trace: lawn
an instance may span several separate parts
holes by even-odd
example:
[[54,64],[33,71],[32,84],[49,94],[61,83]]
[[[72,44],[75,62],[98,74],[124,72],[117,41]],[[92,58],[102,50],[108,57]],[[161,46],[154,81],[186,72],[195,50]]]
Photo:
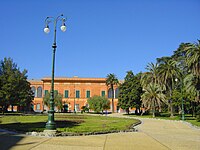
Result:
[[[58,131],[65,132],[79,133],[92,132],[109,131],[116,130],[120,131],[121,130],[126,130],[130,128],[133,124],[136,124],[140,121],[135,119],[119,118],[115,118],[103,116],[81,115],[83,114],[55,114],[55,120],[57,128]],[[0,117],[0,128],[5,129],[23,132],[40,131],[44,131],[47,120],[47,115],[26,115],[28,116],[20,115],[12,115],[6,116],[6,115]]]
[[[174,117],[170,117],[170,114],[168,113],[161,113],[160,116],[156,116],[155,119],[159,119],[172,120],[181,120],[181,116],[179,114],[175,114]],[[197,121],[194,117],[193,118],[191,114],[186,114],[185,117],[185,121],[191,123],[192,125],[200,127],[200,122],[197,122]],[[152,115],[147,115],[139,116],[141,115],[130,114],[129,116],[133,117],[144,118],[153,118]]]

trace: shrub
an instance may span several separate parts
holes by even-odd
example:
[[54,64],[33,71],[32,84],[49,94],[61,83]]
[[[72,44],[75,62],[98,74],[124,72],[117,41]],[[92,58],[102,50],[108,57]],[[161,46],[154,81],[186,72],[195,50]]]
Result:
[[81,109],[81,113],[85,112],[89,112],[89,108],[86,106],[82,106]]
[[197,122],[200,122],[200,106],[198,106],[197,109],[196,118]]

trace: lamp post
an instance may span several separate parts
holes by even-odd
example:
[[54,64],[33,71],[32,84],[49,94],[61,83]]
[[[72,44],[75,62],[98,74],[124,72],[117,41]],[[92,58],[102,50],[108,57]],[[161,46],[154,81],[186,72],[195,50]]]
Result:
[[55,18],[53,17],[47,17],[45,20],[45,25],[44,32],[48,34],[50,31],[49,27],[49,23],[53,22],[54,24],[54,41],[52,46],[53,50],[52,65],[52,74],[51,85],[51,89],[50,106],[50,110],[48,112],[48,122],[46,124],[46,130],[56,130],[56,124],[54,120],[54,111],[55,113],[54,108],[54,76],[55,60],[55,54],[57,46],[56,43],[56,33],[57,23],[58,21],[62,21],[62,26],[60,27],[63,32],[67,31],[66,30],[65,21],[67,19],[63,18],[63,14],[62,14]]
[[[183,96],[183,81],[181,79],[181,110],[182,108],[181,114],[181,118],[183,122],[185,119],[184,110],[184,106],[183,101],[184,103]],[[178,79],[176,77],[175,81],[178,82]]]
[[76,96],[75,83],[74,84],[74,113],[76,113],[76,109],[75,106],[76,108],[75,100]]

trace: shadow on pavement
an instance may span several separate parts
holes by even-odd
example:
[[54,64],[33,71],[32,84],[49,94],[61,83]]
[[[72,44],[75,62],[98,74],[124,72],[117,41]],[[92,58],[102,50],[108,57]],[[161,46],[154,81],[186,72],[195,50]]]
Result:
[[[33,145],[37,143],[39,143],[35,141],[36,142],[25,141],[25,144],[24,141],[24,136],[19,134],[22,133],[33,131],[43,131],[45,128],[46,122],[27,123],[22,123],[18,122],[19,123],[12,123],[4,124],[0,124],[0,129],[3,129],[1,130],[0,131],[0,150],[6,150],[10,149],[15,146],[28,146]],[[84,121],[80,120],[74,121],[62,120],[56,120],[56,127],[59,128],[71,128],[78,125]],[[19,133],[11,132],[14,131],[18,132]],[[4,130],[5,129],[7,130]],[[7,131],[8,130],[10,131]]]
[[17,145],[17,143],[23,139],[23,136],[20,136],[16,134],[15,135],[11,135],[6,133],[0,133],[0,149],[3,150],[7,150],[11,148],[12,148],[12,147]]

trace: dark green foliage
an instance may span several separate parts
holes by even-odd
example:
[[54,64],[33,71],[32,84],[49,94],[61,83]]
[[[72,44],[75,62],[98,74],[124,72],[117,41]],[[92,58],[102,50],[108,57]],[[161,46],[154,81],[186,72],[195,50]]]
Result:
[[82,106],[81,109],[81,113],[85,112],[89,112],[89,108],[86,106]]
[[99,96],[94,96],[92,97],[87,100],[87,101],[89,105],[89,108],[93,110],[98,113],[101,112],[103,113],[104,110],[108,110],[110,107],[110,102],[107,98]]
[[128,71],[123,83],[119,86],[120,91],[118,99],[118,106],[127,111],[128,114],[129,112],[129,108],[131,108],[135,107],[136,109],[136,114],[138,109],[139,110],[141,106],[141,100],[140,102],[142,92],[142,88],[140,82],[140,74],[136,76],[135,77],[132,71]]
[[[200,99],[200,39],[195,43],[181,43],[177,49],[172,56],[165,56],[157,59],[156,65],[152,65],[152,63],[148,64],[147,72],[143,73],[141,82],[144,90],[149,83],[153,82],[159,85],[162,89],[163,93],[166,96],[168,104],[168,112],[169,110],[172,117],[174,113],[184,112],[184,114],[191,113],[195,116],[199,117],[197,115]],[[166,105],[161,105],[163,111],[163,107],[166,111]],[[182,108],[182,101],[183,103],[184,108]]]
[[3,109],[4,113],[6,111],[9,105],[16,106],[22,106],[23,109],[28,111],[30,107],[30,103],[32,102],[33,98],[33,92],[31,91],[30,84],[27,80],[27,72],[28,71],[24,70],[21,72],[19,68],[18,69],[17,64],[15,64],[11,58],[3,58],[5,59],[0,62],[0,105]]
[[197,109],[196,118],[199,123],[200,121],[200,105],[198,105]]

